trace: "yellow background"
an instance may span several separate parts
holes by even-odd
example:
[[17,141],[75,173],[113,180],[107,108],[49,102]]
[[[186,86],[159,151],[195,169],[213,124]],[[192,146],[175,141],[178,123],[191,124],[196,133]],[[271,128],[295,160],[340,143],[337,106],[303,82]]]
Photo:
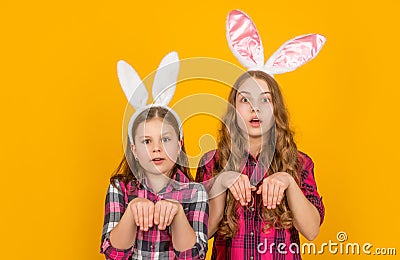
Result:
[[[374,247],[400,247],[398,243],[399,181],[398,159],[399,151],[399,107],[400,93],[398,80],[399,42],[398,32],[400,4],[395,0],[367,1],[317,1],[313,0],[293,1],[120,1],[16,1],[4,0],[0,6],[1,51],[1,155],[1,259],[104,259],[98,252],[102,227],[104,198],[109,177],[123,155],[121,135],[122,122],[126,101],[116,77],[116,60],[124,59],[131,63],[143,78],[154,70],[167,52],[177,50],[182,59],[199,56],[218,58],[238,64],[228,48],[225,37],[225,18],[230,9],[239,8],[248,13],[255,22],[260,32],[267,56],[287,40],[297,35],[314,32],[324,34],[328,40],[318,57],[297,71],[276,77],[282,87],[289,108],[298,146],[313,158],[318,187],[326,205],[326,218],[316,244],[335,240],[339,230],[347,233],[349,242],[372,243]],[[202,80],[179,84],[173,103],[191,93],[207,92],[226,97],[227,89],[210,87],[215,83]],[[189,153],[194,156],[203,152],[196,141],[204,133],[216,134],[217,120],[210,120],[211,124],[203,129],[186,124],[185,128]],[[347,256],[326,253],[321,258],[330,259]],[[305,260],[319,256],[304,256]],[[361,259],[366,256],[352,256]],[[200,118],[197,122],[207,122]]]

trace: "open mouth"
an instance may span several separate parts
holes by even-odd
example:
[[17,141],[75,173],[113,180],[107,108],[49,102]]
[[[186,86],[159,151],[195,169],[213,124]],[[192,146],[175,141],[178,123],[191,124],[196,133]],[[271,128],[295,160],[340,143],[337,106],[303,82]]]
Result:
[[163,164],[164,160],[165,162],[165,158],[160,157],[156,157],[152,159],[152,163],[156,165],[160,165]]
[[254,119],[253,117],[250,121],[251,126],[255,127],[259,127],[262,121],[260,120],[256,117]]

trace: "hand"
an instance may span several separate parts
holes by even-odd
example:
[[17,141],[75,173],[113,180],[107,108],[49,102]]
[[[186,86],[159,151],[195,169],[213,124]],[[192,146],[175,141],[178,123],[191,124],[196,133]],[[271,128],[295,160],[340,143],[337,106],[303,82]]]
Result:
[[251,185],[249,179],[247,175],[235,172],[229,171],[227,172],[221,173],[224,174],[222,182],[225,187],[229,189],[236,200],[239,200],[242,206],[246,206],[251,200],[251,192],[256,190],[256,187]]
[[154,219],[154,224],[158,226],[159,230],[165,230],[167,226],[171,225],[172,222],[175,216],[178,212],[181,206],[179,202],[171,200],[160,200],[155,204]]
[[128,206],[130,209],[137,227],[140,227],[140,230],[144,231],[148,231],[153,225],[154,207],[154,203],[148,199],[144,198],[137,197],[130,202]]
[[290,185],[294,180],[292,176],[285,172],[278,172],[271,175],[264,179],[262,184],[257,191],[257,194],[262,194],[263,201],[263,205],[270,209],[275,209],[277,204],[278,206],[281,202],[285,191]]

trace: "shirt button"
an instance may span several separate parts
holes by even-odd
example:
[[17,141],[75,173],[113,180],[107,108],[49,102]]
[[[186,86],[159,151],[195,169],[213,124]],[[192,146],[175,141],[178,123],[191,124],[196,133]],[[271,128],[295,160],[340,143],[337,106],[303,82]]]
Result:
[[254,233],[252,232],[250,232],[250,236],[254,236]]
[[154,245],[150,245],[150,249],[154,250],[152,249],[154,249]]
[[254,208],[254,207],[250,207],[250,209],[253,213],[255,209]]
[[254,257],[252,256],[251,255],[250,260],[253,260]]

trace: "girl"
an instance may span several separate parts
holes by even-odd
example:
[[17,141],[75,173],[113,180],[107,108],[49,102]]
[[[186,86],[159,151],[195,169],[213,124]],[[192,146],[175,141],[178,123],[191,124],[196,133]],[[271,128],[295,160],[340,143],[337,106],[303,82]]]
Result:
[[[229,94],[227,111],[223,119],[216,151],[207,152],[200,161],[195,181],[201,182],[209,181],[212,185],[209,195],[210,199],[209,238],[214,237],[212,259],[301,259],[300,254],[299,232],[309,240],[313,240],[317,235],[324,216],[324,206],[318,193],[314,177],[312,159],[297,149],[289,123],[288,115],[279,86],[271,75],[275,72],[283,72],[292,70],[308,61],[318,53],[321,44],[311,51],[305,51],[308,43],[319,42],[319,35],[307,35],[289,42],[273,55],[273,61],[263,65],[262,47],[257,31],[248,16],[239,11],[233,11],[227,16],[228,39],[231,49],[243,64],[250,69],[238,78]],[[291,61],[289,55],[299,54],[299,48],[303,57],[295,60],[303,61],[296,64],[283,62]],[[290,54],[282,53],[290,47]],[[302,48],[297,47],[294,41],[301,44]],[[310,43],[311,49],[316,46]],[[227,188],[228,192],[220,192]]]
[[[119,62],[118,71],[121,84],[130,102],[135,106],[136,112],[131,118],[128,129],[129,138],[125,156],[112,177],[106,198],[105,215],[102,239],[101,253],[104,253],[107,259],[204,259],[207,251],[207,233],[208,211],[207,195],[203,186],[194,182],[189,173],[179,118],[173,110],[166,106],[172,97],[174,91],[167,89],[170,85],[169,77],[177,75],[176,70],[177,56],[174,52],[165,57],[155,77],[163,77],[162,83],[155,78],[153,89],[154,105],[146,106],[147,92],[142,83],[133,84],[132,79],[139,78],[132,75],[133,70],[127,63]],[[161,88],[155,84],[162,84]],[[169,63],[173,65],[162,66]]]

